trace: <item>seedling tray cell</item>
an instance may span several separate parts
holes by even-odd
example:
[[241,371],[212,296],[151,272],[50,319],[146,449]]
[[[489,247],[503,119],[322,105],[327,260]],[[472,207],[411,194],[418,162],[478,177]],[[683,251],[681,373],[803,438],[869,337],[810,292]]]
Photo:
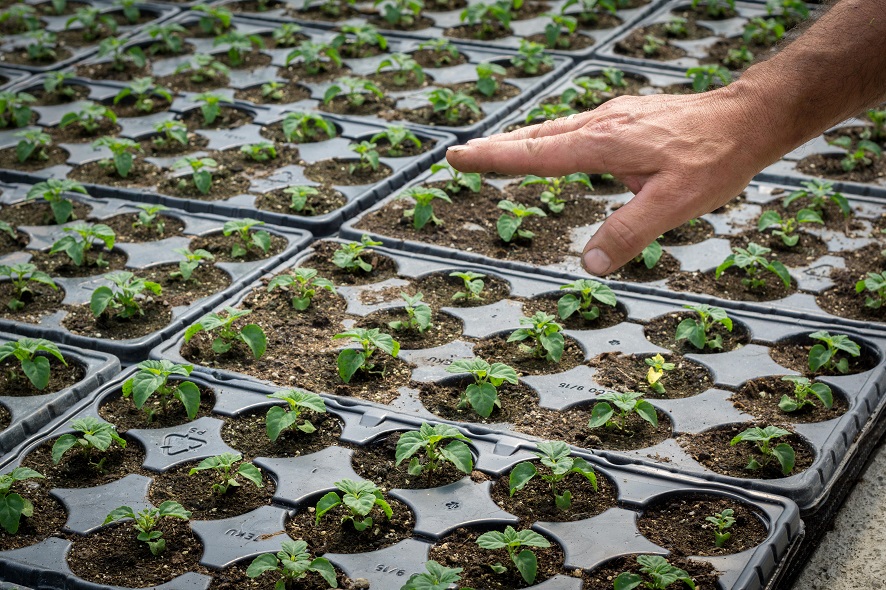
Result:
[[[718,587],[728,590],[762,590],[804,535],[797,506],[789,500],[638,466],[618,466],[596,455],[581,453],[598,475],[615,486],[618,507],[572,523],[519,522],[520,529],[531,527],[563,547],[566,559],[559,573],[530,587],[534,590],[579,590],[584,586],[578,570],[591,571],[615,557],[642,552],[670,556],[670,550],[647,540],[638,530],[637,518],[657,502],[682,496],[725,500],[750,511],[764,529],[759,543],[735,554],[717,557],[692,557],[693,561],[710,563],[719,573]],[[234,564],[243,568],[257,555],[278,551],[289,533],[289,521],[332,488],[333,475],[349,474],[350,454],[390,433],[417,429],[422,420],[386,411],[380,418],[375,408],[350,401],[346,403],[326,396],[327,409],[343,427],[339,441],[320,452],[289,458],[270,459],[245,456],[267,472],[277,489],[271,503],[231,518],[192,518],[190,528],[200,544],[199,562],[190,570],[154,587],[165,590],[202,590]],[[466,477],[452,484],[424,489],[392,489],[387,493],[415,514],[415,528],[406,538],[376,550],[353,553],[326,552],[324,556],[352,580],[365,579],[370,589],[397,589],[414,573],[422,571],[432,549],[458,527],[474,525],[499,529],[519,519],[498,506],[489,495],[494,480],[507,474],[516,463],[533,457],[534,445],[528,441],[465,429],[477,461],[473,478]],[[151,488],[169,469],[156,469],[146,462],[141,473],[125,475],[106,484],[69,489],[50,487],[49,494],[61,502],[67,518],[64,527],[28,546],[0,552],[0,566],[8,582],[37,586],[45,590],[119,588],[85,581],[74,574],[66,560],[84,536],[102,535],[104,515],[124,502],[135,510],[153,505]],[[271,405],[265,396],[275,389],[260,384],[218,379],[194,372],[190,377],[202,388],[214,391],[215,407],[210,415],[172,428],[120,431],[134,445],[142,445],[147,457],[168,454],[171,434],[192,438],[210,421],[220,423]],[[136,372],[131,369],[55,420],[5,458],[0,468],[4,473],[19,465],[28,465],[37,449],[66,432],[73,417],[100,416],[104,405],[119,396],[121,383]],[[189,465],[222,450],[215,436],[207,436],[205,444],[186,445],[177,459]],[[310,493],[288,493],[295,482]],[[589,544],[587,540],[598,538],[606,542]]]
[[[243,285],[292,256],[309,241],[310,235],[301,230],[259,226],[280,243],[280,252],[263,257],[257,255],[252,261],[220,261],[215,263],[231,283],[214,294],[207,295],[187,305],[181,304],[171,309],[171,320],[165,327],[140,337],[116,340],[111,337],[75,333],[66,328],[64,323],[73,306],[88,305],[94,289],[109,282],[102,278],[103,271],[91,276],[63,278],[55,277],[65,296],[57,311],[41,317],[37,323],[16,320],[13,314],[0,318],[0,328],[33,337],[41,337],[84,349],[108,352],[128,362],[138,362],[152,348],[221,300],[237,292]],[[202,236],[220,234],[226,219],[208,214],[169,210],[162,212],[171,228],[177,223],[183,226],[179,236],[171,229],[167,238],[144,242],[116,242],[115,251],[126,255],[125,269],[137,274],[148,272],[157,265],[177,263],[184,258],[173,249],[189,247],[193,240]],[[41,250],[48,250],[56,240],[67,234],[62,229],[75,224],[70,222],[64,226],[22,226],[17,229],[28,237],[28,247],[0,258],[4,264],[25,263]],[[109,198],[92,198],[72,193],[72,200],[91,208],[86,219],[91,222],[104,222],[119,215],[139,213],[130,202]],[[30,185],[0,183],[0,202],[5,207],[14,207],[23,202]]]
[[29,76],[29,74],[23,71],[4,68],[0,68],[0,90],[4,90]]
[[[857,438],[865,425],[884,403],[881,393],[886,355],[886,340],[870,331],[836,327],[766,311],[729,309],[738,334],[744,334],[738,349],[710,354],[685,353],[685,358],[705,368],[711,375],[710,387],[694,396],[677,399],[645,396],[671,426],[658,441],[634,450],[616,450],[592,439],[572,443],[620,463],[637,463],[784,496],[796,501],[804,510],[816,507],[825,500],[830,485],[841,476],[843,458],[868,442]],[[776,361],[817,330],[829,330],[831,334],[847,334],[863,348],[866,365],[855,374],[818,377],[846,402],[846,412],[824,421],[803,424],[784,412],[771,419],[796,433],[811,450],[810,465],[789,476],[769,479],[726,475],[712,471],[681,446],[701,435],[740,425],[750,426],[756,419],[738,394],[752,380],[798,374],[804,361]],[[402,305],[400,291],[415,293],[430,275],[444,276],[453,271],[475,271],[507,282],[510,295],[480,307],[441,307],[441,311],[463,321],[462,334],[448,344],[416,351],[405,346],[399,357],[411,365],[411,380],[391,395],[391,401],[377,407],[429,419],[441,419],[440,413],[431,412],[425,400],[440,404],[422,388],[455,383],[444,368],[454,360],[475,357],[477,348],[520,327],[519,318],[544,297],[560,297],[559,287],[567,282],[539,275],[379,248],[375,250],[394,261],[398,277],[339,291],[348,303],[344,324],[350,326],[375,312]],[[587,421],[593,401],[614,386],[598,382],[598,373],[615,354],[638,355],[637,359],[669,351],[643,335],[671,314],[683,312],[682,304],[689,302],[673,294],[659,295],[624,291],[616,288],[617,298],[625,320],[603,329],[566,328],[564,334],[579,346],[582,360],[570,361],[570,366],[521,377],[521,382],[538,395],[539,413],[551,412],[551,424],[567,418]],[[524,400],[510,422],[497,419],[495,414],[485,421],[468,410],[449,420],[478,422],[468,428],[475,432],[495,432],[526,440],[548,433],[539,424],[549,418],[538,417],[531,401]],[[235,372],[221,359],[200,368],[219,378],[242,380],[245,373],[266,383],[304,384],[304,376],[282,369],[277,377],[269,376],[261,360]],[[193,362],[182,356],[182,334],[154,350],[153,357],[181,362]],[[253,293],[265,292],[266,276],[226,304],[237,307]],[[312,267],[310,249],[290,264]],[[547,434],[547,439],[568,436],[559,430]],[[267,362],[276,366],[272,343]],[[327,344],[333,352],[339,344],[331,340]],[[346,395],[347,387],[330,385]],[[586,414],[575,415],[583,407]]]

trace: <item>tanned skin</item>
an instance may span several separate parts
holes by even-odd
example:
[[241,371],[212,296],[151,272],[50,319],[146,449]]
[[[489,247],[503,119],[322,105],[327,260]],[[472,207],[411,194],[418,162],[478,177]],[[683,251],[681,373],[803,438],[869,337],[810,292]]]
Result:
[[574,172],[611,173],[635,194],[631,201],[612,214],[585,246],[582,263],[591,275],[606,275],[638,256],[643,248],[663,233],[727,203],[739,194],[759,171],[828,128],[886,100],[886,0],[841,0],[832,6],[798,38],[768,60],[752,65],[738,80],[722,88],[694,95],[622,96],[609,101],[594,110],[507,133],[471,140],[465,145],[451,147],[446,154],[450,165],[463,172],[493,172],[516,175],[560,176]]

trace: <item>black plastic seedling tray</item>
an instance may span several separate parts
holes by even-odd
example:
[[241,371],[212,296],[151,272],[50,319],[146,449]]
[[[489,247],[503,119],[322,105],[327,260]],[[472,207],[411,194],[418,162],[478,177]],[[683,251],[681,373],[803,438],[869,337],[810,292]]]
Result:
[[[120,365],[117,358],[97,351],[79,349],[61,345],[59,349],[69,364],[80,365],[84,370],[84,377],[76,384],[57,391],[49,391],[45,394],[32,396],[0,396],[0,402],[10,414],[9,424],[0,431],[0,455],[12,450],[80,400],[92,394],[94,390],[111,380],[119,373]],[[19,336],[9,333],[0,333],[0,341],[4,342],[19,340]]]
[[[651,403],[667,415],[672,425],[671,436],[654,446],[628,451],[592,450],[618,463],[636,463],[787,497],[797,502],[803,510],[813,510],[826,499],[829,486],[841,477],[842,460],[857,447],[877,442],[858,438],[864,426],[884,403],[882,392],[886,362],[886,340],[870,332],[837,328],[796,318],[782,318],[770,311],[730,310],[729,315],[748,335],[746,345],[728,352],[707,354],[688,353],[685,357],[704,366],[712,375],[712,387],[696,396],[680,399],[648,398]],[[847,399],[847,412],[824,422],[799,424],[789,414],[780,419],[815,451],[813,462],[807,470],[779,479],[739,478],[715,473],[691,457],[676,440],[677,433],[696,434],[727,425],[752,422],[753,417],[726,399],[751,379],[797,373],[776,363],[769,355],[774,347],[804,340],[809,333],[828,329],[833,333],[847,334],[862,345],[873,367],[858,374],[819,378]],[[668,351],[644,338],[644,323],[683,310],[684,298],[616,291],[617,296],[627,318],[619,324],[603,329],[567,329],[565,333],[579,343],[585,362],[568,370],[528,376],[521,379],[539,395],[539,406],[559,412],[586,405],[608,389],[594,380],[596,370],[586,363],[604,353],[649,355]],[[401,351],[401,358],[412,365],[411,382],[388,407],[391,411],[431,418],[435,416],[422,404],[418,388],[424,383],[441,383],[452,377],[444,369],[453,359],[472,358],[474,342],[517,329],[523,313],[520,301],[505,299],[480,307],[442,308],[463,322],[462,336],[437,348]],[[398,295],[413,279],[432,274],[471,270],[507,280],[511,296],[530,300],[546,295],[559,297],[559,287],[567,282],[543,276],[379,248],[380,252],[396,261],[399,277],[360,287],[341,287],[340,292],[348,302],[347,313],[358,319],[378,310],[403,307]],[[185,362],[180,353],[183,341],[181,333],[152,352],[153,357]],[[526,438],[508,423],[494,423],[470,427],[476,432],[496,432]],[[253,379],[222,367],[200,368],[225,379]],[[235,306],[254,289],[265,289],[260,280],[225,304]],[[310,249],[292,261],[295,266],[310,255]],[[290,376],[287,385],[297,384],[298,378]]]
[[23,80],[31,75],[23,71],[4,68],[0,68],[0,90],[4,90],[22,80]]
[[[218,262],[217,266],[230,276],[230,285],[216,294],[202,298],[188,305],[172,308],[172,321],[164,328],[144,336],[127,340],[114,340],[77,334],[67,330],[63,324],[67,311],[61,309],[40,319],[36,324],[4,318],[0,320],[0,329],[37,337],[42,337],[86,350],[104,351],[116,355],[125,362],[136,362],[143,359],[148,351],[220,301],[237,293],[244,284],[291,257],[309,241],[311,235],[301,230],[261,226],[275,237],[287,241],[281,253],[251,262]],[[133,271],[144,270],[162,264],[176,263],[183,258],[173,249],[188,247],[193,237],[220,233],[227,218],[205,214],[195,214],[171,209],[162,213],[183,223],[182,235],[143,243],[117,242],[114,249],[127,255],[126,269]],[[31,252],[49,249],[54,241],[64,235],[63,226],[23,226],[16,229],[27,234],[29,242],[26,250],[11,253],[0,259],[5,265],[28,261]],[[99,273],[94,276],[55,279],[64,293],[63,306],[88,304],[93,290],[102,284],[109,284]],[[88,220],[99,222],[123,213],[137,213],[138,209],[129,202],[105,198],[90,198],[72,193],[71,198],[92,208]],[[0,183],[0,201],[6,207],[23,201],[30,185]]]
[[[227,217],[248,217],[283,226],[304,228],[321,235],[334,231],[343,222],[426,169],[444,153],[447,146],[456,140],[449,134],[428,129],[414,129],[421,141],[433,141],[433,147],[420,155],[395,158],[381,157],[381,162],[392,169],[391,175],[375,184],[333,187],[347,202],[337,209],[317,216],[287,214],[256,208],[255,203],[260,194],[294,185],[319,185],[303,176],[304,167],[297,164],[282,166],[264,178],[251,178],[251,191],[220,200],[191,199],[160,193],[153,187],[117,187],[86,183],[90,194],[101,197],[160,204],[188,211],[215,214]],[[205,155],[208,150],[235,150],[243,145],[266,140],[260,133],[262,125],[276,122],[282,118],[280,111],[235,100],[233,106],[252,115],[252,121],[234,129],[196,131],[210,141],[205,148],[172,157],[149,157],[146,161],[167,169],[182,155]],[[306,164],[334,157],[350,157],[349,143],[367,140],[383,129],[382,125],[362,122],[334,115],[326,115],[338,129],[338,137],[322,142],[297,145],[299,156]],[[0,169],[0,178],[20,182],[37,182],[47,177],[64,178],[74,167],[107,157],[110,153],[106,148],[92,149],[90,142],[61,144],[70,155],[67,163],[29,172]],[[184,94],[176,97],[169,110],[144,117],[119,118],[120,136],[143,141],[154,135],[153,125],[159,121],[178,118],[197,107],[192,94]],[[88,99],[99,103],[110,104],[121,88],[121,83],[92,81],[77,79],[71,83],[88,87],[90,92]],[[38,125],[46,127],[56,125],[64,114],[77,108],[78,102],[33,109],[40,114]],[[0,130],[0,149],[17,145],[16,130]],[[23,90],[41,86],[40,78],[18,85]],[[233,89],[220,92],[229,97],[233,97]]]
[[[692,559],[709,562],[720,572],[719,585],[725,590],[762,590],[803,535],[797,505],[785,499],[636,466],[618,466],[594,455],[584,455],[599,475],[615,485],[619,504],[592,518],[564,523],[523,522],[560,544],[566,553],[562,573],[531,587],[538,590],[579,590],[583,585],[574,570],[591,570],[614,557],[641,552],[666,555],[670,552],[642,537],[635,524],[640,512],[658,500],[686,495],[728,499],[752,509],[768,531],[764,542],[743,552],[717,557],[697,557]],[[192,375],[195,382],[215,392],[214,413],[176,427],[128,430],[127,438],[144,449],[144,474],[132,474],[99,487],[51,490],[67,511],[66,538],[51,536],[31,546],[0,553],[0,564],[8,581],[49,589],[115,588],[91,583],[75,577],[65,562],[74,538],[97,533],[106,514],[123,503],[138,509],[150,505],[148,491],[156,474],[231,450],[220,434],[224,422],[239,415],[267,409],[271,404],[264,396],[274,389],[252,383],[221,381],[205,375]],[[204,544],[200,564],[206,573],[187,572],[156,588],[202,590],[209,586],[212,574],[234,563],[246,565],[258,554],[277,551],[286,537],[284,523],[298,511],[310,506],[340,478],[360,479],[350,465],[354,450],[395,432],[417,429],[421,420],[381,412],[377,409],[327,398],[327,407],[342,426],[341,443],[301,456],[274,459],[246,457],[268,472],[277,485],[271,504],[232,518],[217,520],[192,520],[190,526]],[[416,517],[412,537],[374,552],[324,555],[351,579],[363,578],[371,588],[398,589],[413,572],[423,571],[430,547],[458,527],[515,525],[518,519],[495,504],[489,494],[492,483],[467,477],[442,487],[411,490],[389,490],[389,496],[403,502]],[[518,462],[532,458],[533,444],[512,438],[468,431],[477,470],[493,479],[504,475]],[[4,472],[22,463],[35,448],[67,431],[68,420],[78,416],[98,416],[101,405],[119,394],[120,385],[130,370],[42,430],[5,461]],[[170,444],[175,437],[187,439],[189,444]]]

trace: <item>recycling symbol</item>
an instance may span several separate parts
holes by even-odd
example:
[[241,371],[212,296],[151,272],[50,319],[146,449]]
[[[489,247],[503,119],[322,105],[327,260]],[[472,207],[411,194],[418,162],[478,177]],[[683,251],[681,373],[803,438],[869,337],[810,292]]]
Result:
[[190,429],[187,433],[183,434],[175,433],[170,433],[164,437],[163,443],[160,447],[164,454],[171,456],[194,451],[202,447],[207,444],[206,440],[199,437],[205,433],[205,430]]

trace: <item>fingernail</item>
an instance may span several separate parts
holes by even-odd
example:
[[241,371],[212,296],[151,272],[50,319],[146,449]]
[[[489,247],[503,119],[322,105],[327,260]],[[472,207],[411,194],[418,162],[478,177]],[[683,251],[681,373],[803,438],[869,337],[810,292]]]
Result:
[[466,145],[458,145],[456,146],[452,146],[447,149],[447,152],[459,152],[464,151],[470,148],[470,146]]
[[468,145],[476,145],[482,143],[488,142],[490,138],[486,137],[481,137],[483,138],[476,138],[472,139],[467,142]]
[[588,273],[598,276],[603,275],[608,271],[611,265],[611,260],[605,252],[598,248],[594,248],[583,255],[583,266]]

